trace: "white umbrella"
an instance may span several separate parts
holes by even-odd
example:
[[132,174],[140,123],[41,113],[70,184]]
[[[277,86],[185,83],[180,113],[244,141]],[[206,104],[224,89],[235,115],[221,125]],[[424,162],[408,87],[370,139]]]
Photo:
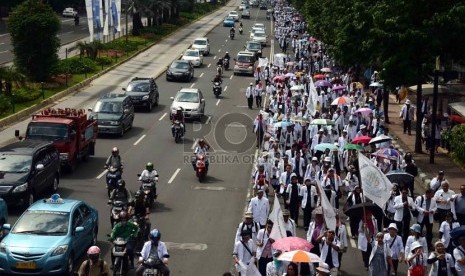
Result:
[[296,86],[292,86],[290,89],[291,91],[295,91],[304,90],[304,86],[302,85],[294,85]]
[[288,73],[287,74],[286,72],[285,77],[295,77],[295,74],[290,72]]
[[382,134],[378,136],[373,138],[369,141],[369,144],[373,144],[380,143],[392,140],[392,138],[386,135]]
[[278,260],[291,262],[300,263],[317,263],[322,262],[322,261],[318,255],[306,251],[300,250],[294,250],[296,251],[285,252],[281,254],[278,258]]
[[377,82],[373,82],[375,83],[372,83],[368,86],[373,87],[382,87],[383,85],[384,84]]

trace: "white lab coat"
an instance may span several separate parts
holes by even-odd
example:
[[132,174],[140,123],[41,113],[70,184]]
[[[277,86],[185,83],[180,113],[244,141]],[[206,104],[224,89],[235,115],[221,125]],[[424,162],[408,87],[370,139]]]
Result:
[[[388,257],[392,257],[392,252],[388,244],[384,243],[383,242],[384,253],[383,251],[385,258],[384,257],[385,267],[388,268],[389,266],[387,262],[387,259]],[[372,244],[372,250],[369,259],[369,263],[370,265],[373,258],[376,253],[378,246],[378,242],[376,241],[375,240]]]
[[[447,253],[445,253],[446,265],[447,271],[447,275],[452,275],[451,268],[454,267],[454,259],[453,259],[451,254]],[[438,274],[438,261],[437,261],[433,263],[432,262],[430,271],[428,275],[431,276],[437,276]],[[432,258],[436,257],[437,253],[433,252],[432,252],[429,257],[428,259],[432,259]]]
[[260,200],[257,195],[256,197],[252,198],[249,204],[248,211],[253,213],[254,222],[258,222],[261,225],[265,225],[268,217],[269,209],[269,202],[267,198],[263,197]]
[[[402,199],[402,195],[401,195],[394,197],[394,207],[396,210],[394,216],[394,220],[399,222],[403,220],[403,211],[404,207]],[[409,211],[411,216],[412,219],[413,217],[413,215],[411,213],[412,210],[416,209],[416,206],[412,198],[408,196],[407,199],[409,207]]]
[[257,243],[256,254],[256,258],[259,259],[261,259],[260,258],[265,246],[267,243],[269,239],[269,235],[267,231],[266,233],[266,228],[258,230],[257,238],[256,242],[259,243],[261,243],[261,247],[260,245],[259,247]]
[[[420,196],[418,196],[415,203],[419,212],[419,214],[417,217],[417,222],[420,223],[423,221],[425,209],[426,207],[426,196],[424,195]],[[429,214],[429,222],[432,223],[434,214],[435,213],[437,209],[437,205],[435,200],[432,197],[431,200],[429,208],[430,213]],[[422,200],[423,197],[423,203],[421,202]]]
[[310,187],[310,196],[308,193],[308,189],[306,185],[301,185],[300,189],[299,194],[302,198],[301,206],[303,210],[307,205],[308,202],[312,208],[315,208],[316,204],[316,200],[315,202],[314,198],[317,194],[316,187],[312,185]]

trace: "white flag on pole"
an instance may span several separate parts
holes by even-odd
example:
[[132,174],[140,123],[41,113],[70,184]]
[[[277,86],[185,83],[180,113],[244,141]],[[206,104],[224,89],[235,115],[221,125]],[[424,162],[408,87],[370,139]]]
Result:
[[312,78],[310,78],[309,89],[309,98],[307,104],[307,109],[309,113],[309,114],[313,115],[316,110],[316,107],[318,99],[318,94]]
[[284,220],[280,204],[277,195],[275,194],[274,204],[273,205],[273,209],[269,216],[269,220],[273,221],[273,227],[272,229],[269,237],[275,240],[275,241],[280,239],[286,237],[286,230],[284,224]]
[[358,157],[359,166],[361,179],[363,194],[381,208],[384,209],[386,203],[391,195],[392,184],[382,171],[369,159],[365,156],[359,152]]
[[268,62],[268,58],[259,58],[259,62],[258,67],[263,67],[263,68],[267,66],[268,66],[269,60]]
[[336,228],[336,214],[334,208],[329,201],[327,196],[326,195],[324,190],[321,185],[319,180],[317,178],[317,182],[316,186],[319,191],[320,195],[320,201],[323,212],[324,217],[327,228],[331,230],[335,230]]
[[104,36],[108,36],[109,34],[110,19],[112,17],[110,17],[109,0],[104,0],[105,6],[105,18],[104,23],[103,34]]
[[90,37],[90,42],[94,41],[93,40],[94,32],[93,17],[93,13],[92,0],[85,0],[86,9],[88,25]]

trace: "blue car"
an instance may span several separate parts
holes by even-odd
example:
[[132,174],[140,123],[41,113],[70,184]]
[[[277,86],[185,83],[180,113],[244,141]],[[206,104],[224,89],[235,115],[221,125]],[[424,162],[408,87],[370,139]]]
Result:
[[3,237],[4,232],[3,229],[3,225],[7,222],[8,218],[7,204],[5,202],[1,197],[0,200],[0,241]]
[[225,18],[223,22],[223,26],[226,27],[234,27],[235,25],[235,21],[233,17],[228,17],[230,16],[226,17]]
[[72,275],[75,261],[92,245],[96,243],[98,231],[98,211],[82,201],[69,199],[63,199],[56,193],[49,199],[37,201],[26,210],[12,227],[8,224],[3,225],[5,230],[10,230],[0,244],[0,275]]

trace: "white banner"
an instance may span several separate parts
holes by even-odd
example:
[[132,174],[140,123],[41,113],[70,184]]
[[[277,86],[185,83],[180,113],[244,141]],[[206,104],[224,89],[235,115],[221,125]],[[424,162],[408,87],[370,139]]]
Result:
[[93,40],[94,33],[93,16],[93,11],[92,0],[85,0],[85,2],[87,17],[88,25],[90,37],[90,42],[94,41]]
[[252,260],[251,260],[245,272],[245,276],[262,276],[258,269],[257,268]]
[[108,36],[109,35],[110,17],[109,0],[104,0],[105,5],[105,18],[104,23],[103,34],[104,36]]
[[361,178],[362,189],[365,196],[373,201],[378,206],[383,209],[391,194],[392,184],[382,171],[369,159],[365,156],[359,152],[358,155],[358,159]]
[[117,25],[115,24],[117,32],[121,32],[121,0],[115,0],[116,7],[117,13]]
[[269,216],[269,220],[273,221],[273,227],[269,237],[275,240],[275,241],[280,239],[286,237],[286,229],[285,229],[283,216],[280,204],[277,195],[275,194],[274,204],[273,205],[273,209]]
[[309,98],[307,104],[307,109],[310,115],[311,113],[312,117],[317,109],[317,107],[318,95],[312,78],[310,76],[309,91]]
[[267,66],[268,66],[269,63],[268,58],[259,58],[258,67],[263,67],[263,68]]
[[317,182],[316,186],[319,191],[320,195],[320,203],[323,210],[323,213],[325,221],[326,227],[331,230],[335,230],[336,228],[336,215],[335,211],[333,207],[329,201],[327,196],[326,196],[325,192],[321,186],[320,182],[317,178]]

